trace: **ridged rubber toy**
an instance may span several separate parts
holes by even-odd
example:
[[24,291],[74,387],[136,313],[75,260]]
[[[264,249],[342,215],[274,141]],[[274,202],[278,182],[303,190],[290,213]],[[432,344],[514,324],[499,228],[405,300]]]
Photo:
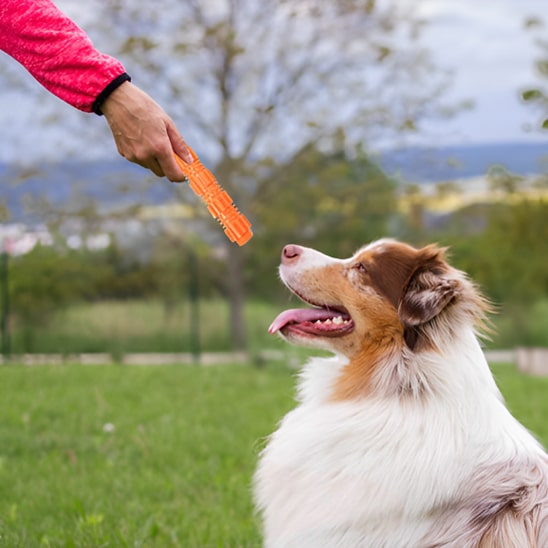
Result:
[[205,203],[211,215],[218,220],[229,240],[242,246],[250,240],[253,234],[250,221],[239,211],[226,191],[221,187],[212,173],[203,165],[194,151],[189,146],[188,148],[193,158],[193,163],[188,164],[175,154],[175,158],[179,166],[185,175],[191,188]]

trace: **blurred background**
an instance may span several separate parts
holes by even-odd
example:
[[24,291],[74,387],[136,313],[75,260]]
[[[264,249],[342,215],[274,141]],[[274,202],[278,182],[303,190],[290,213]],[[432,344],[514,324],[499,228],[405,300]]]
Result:
[[[88,32],[98,49],[121,59],[137,85],[153,96],[175,120],[182,134],[253,224],[254,238],[242,248],[232,244],[186,184],[174,185],[119,157],[105,119],[76,111],[45,91],[15,61],[0,53],[0,350],[13,364],[50,363],[47,367],[0,367],[0,537],[5,546],[259,546],[262,534],[249,489],[258,451],[281,417],[293,406],[294,365],[301,364],[305,354],[267,334],[268,325],[282,309],[299,305],[277,279],[281,248],[292,241],[343,258],[371,239],[390,236],[418,245],[435,242],[449,247],[453,264],[469,273],[498,308],[487,358],[512,413],[548,445],[548,378],[522,374],[515,364],[531,373],[547,373],[548,325],[548,15],[545,0],[166,0],[56,0],[59,6]],[[161,364],[165,367],[115,367],[112,363]],[[179,363],[223,363],[222,367],[181,367]],[[93,368],[58,364],[93,363]]]
[[255,361],[280,343],[266,334],[269,323],[290,300],[275,273],[282,246],[292,241],[344,258],[372,239],[389,235],[417,245],[434,242],[450,246],[453,264],[469,273],[498,307],[491,349],[548,346],[548,51],[546,6],[542,0],[497,0],[483,4],[469,0],[302,0],[158,0],[146,3],[136,0],[58,0],[57,4],[89,33],[97,48],[121,59],[137,85],[151,94],[174,119],[183,135],[253,223],[254,237],[243,249],[230,243],[189,188],[156,178],[119,157],[104,119],[78,112],[47,93],[11,58],[0,55],[1,126],[0,279],[2,346],[3,354],[57,354],[104,353],[119,359],[129,353],[190,353],[197,361],[203,352],[247,351]]

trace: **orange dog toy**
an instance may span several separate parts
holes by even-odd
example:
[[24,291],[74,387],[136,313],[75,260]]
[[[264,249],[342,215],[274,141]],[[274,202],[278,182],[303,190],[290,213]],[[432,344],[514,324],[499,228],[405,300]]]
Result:
[[175,158],[179,166],[185,175],[192,190],[205,202],[211,215],[220,222],[226,235],[230,241],[242,246],[250,240],[253,235],[250,222],[237,208],[228,194],[219,184],[212,173],[203,165],[194,151],[189,146],[188,148],[193,158],[193,164],[187,164],[175,154]]

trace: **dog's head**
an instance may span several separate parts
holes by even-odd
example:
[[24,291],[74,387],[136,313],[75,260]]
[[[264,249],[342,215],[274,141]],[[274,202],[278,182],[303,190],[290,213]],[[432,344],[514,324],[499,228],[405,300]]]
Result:
[[449,337],[462,322],[474,323],[482,318],[487,307],[486,303],[463,273],[451,267],[447,262],[444,249],[432,245],[419,249],[394,240],[383,239],[363,247],[349,259],[336,259],[311,249],[289,244],[283,249],[280,270],[280,278],[291,291],[312,308],[287,310],[279,315],[270,326],[270,333],[279,332],[283,338],[293,343],[325,349],[344,355],[351,359],[366,348],[379,350],[387,346],[401,348],[405,347],[414,352],[439,346],[441,339]]

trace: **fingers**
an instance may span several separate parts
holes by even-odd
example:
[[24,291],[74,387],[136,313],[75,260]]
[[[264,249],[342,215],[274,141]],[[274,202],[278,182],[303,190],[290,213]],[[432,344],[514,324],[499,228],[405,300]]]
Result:
[[[145,136],[139,139],[130,139],[124,134],[114,134],[119,154],[128,160],[150,170],[158,177],[166,177],[173,182],[182,182],[187,179],[174,158],[175,153],[188,163],[192,162],[192,158],[185,142],[175,128],[171,120],[161,118],[146,129]],[[169,126],[173,129],[168,130]]]
[[183,138],[178,131],[171,119],[160,106],[149,96],[138,88],[128,82],[123,84],[110,95],[102,106],[102,111],[110,126],[119,153],[125,158],[150,170],[159,177],[166,176],[171,182],[181,182],[185,180],[185,176],[175,160],[174,153],[188,163],[192,163],[192,156]]
[[183,138],[178,131],[172,121],[169,118],[166,122],[166,133],[167,141],[165,150],[161,157],[157,158],[165,176],[172,182],[181,182],[186,181],[186,177],[181,169],[178,165],[173,154],[176,154],[187,163],[192,163],[192,157],[188,148]]
[[151,159],[146,165],[140,164],[144,167],[152,171],[155,175],[159,177],[163,177],[165,174],[163,169],[160,164],[156,159]]
[[[160,175],[153,170],[158,176],[165,176],[172,182],[182,182],[187,179],[175,160],[173,151],[170,146],[169,149],[164,153],[153,159],[153,163],[157,164],[161,172]],[[150,165],[148,169],[153,169]]]
[[174,152],[187,163],[189,164],[193,162],[193,158],[187,145],[185,141],[173,123],[170,121],[166,128],[167,132],[169,138]]

